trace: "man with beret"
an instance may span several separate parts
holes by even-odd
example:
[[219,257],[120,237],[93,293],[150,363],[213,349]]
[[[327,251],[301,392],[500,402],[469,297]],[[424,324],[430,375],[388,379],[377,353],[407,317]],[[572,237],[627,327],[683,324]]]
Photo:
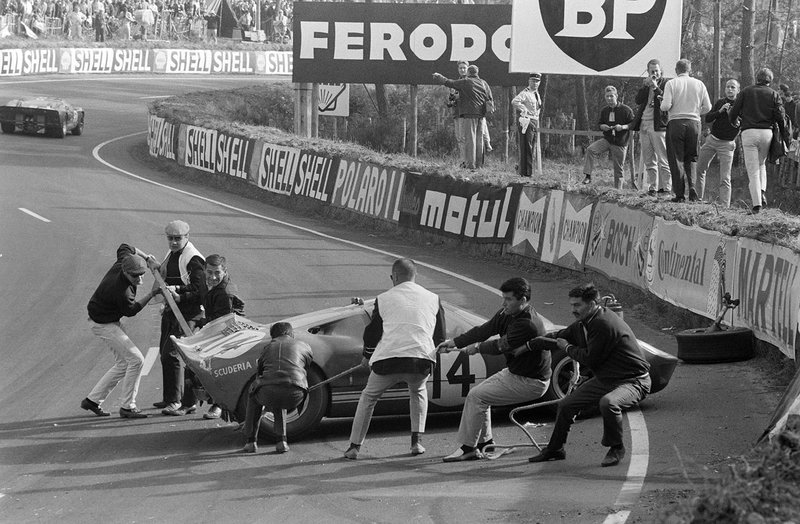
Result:
[[137,301],[136,296],[137,287],[143,283],[142,277],[148,268],[145,259],[154,267],[158,266],[155,258],[129,245],[122,243],[117,250],[117,259],[104,277],[88,303],[88,311],[92,332],[109,346],[115,359],[115,365],[107,371],[85,399],[81,403],[81,408],[92,412],[99,417],[111,415],[102,409],[101,405],[121,380],[123,381],[123,399],[119,414],[123,418],[147,418],[136,406],[136,396],[139,386],[144,358],[141,352],[130,339],[120,321],[122,316],[133,317],[159,292],[156,288]]
[[539,119],[542,108],[542,101],[538,89],[541,79],[541,73],[531,73],[529,77],[528,86],[513,98],[511,104],[519,113],[518,123],[519,139],[519,149],[520,153],[518,171],[519,176],[531,177],[533,170],[533,151],[537,130],[539,126]]
[[[202,315],[202,297],[205,293],[205,259],[189,240],[189,225],[180,219],[169,223],[165,229],[169,250],[160,267],[160,272],[182,315],[191,328]],[[161,323],[160,352],[163,382],[163,401],[154,403],[156,408],[165,408],[162,412],[166,415],[183,415],[196,411],[196,406],[183,406],[181,402],[184,379],[184,373],[177,349],[170,339],[171,335],[179,337],[184,335],[177,319],[170,308],[166,307],[163,312]]]

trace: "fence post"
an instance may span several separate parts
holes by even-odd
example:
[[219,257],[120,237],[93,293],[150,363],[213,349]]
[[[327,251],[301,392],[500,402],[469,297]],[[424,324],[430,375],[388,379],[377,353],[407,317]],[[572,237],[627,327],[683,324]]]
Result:
[[570,123],[570,129],[574,132],[568,136],[570,136],[569,141],[569,151],[571,156],[574,157],[575,153],[575,139],[576,135],[574,133],[576,126],[576,120],[572,119]]

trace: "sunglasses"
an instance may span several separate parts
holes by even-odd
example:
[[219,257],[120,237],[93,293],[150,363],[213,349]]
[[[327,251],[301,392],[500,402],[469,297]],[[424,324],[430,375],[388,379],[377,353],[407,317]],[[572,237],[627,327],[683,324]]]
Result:
[[185,235],[166,235],[167,239],[170,241],[179,241],[183,239]]

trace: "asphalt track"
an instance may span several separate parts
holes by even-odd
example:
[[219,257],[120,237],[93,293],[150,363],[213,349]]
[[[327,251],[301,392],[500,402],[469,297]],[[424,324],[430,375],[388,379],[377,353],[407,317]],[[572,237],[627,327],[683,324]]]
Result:
[[[495,461],[443,465],[440,458],[455,448],[458,416],[431,416],[424,442],[429,452],[420,457],[409,457],[406,418],[376,419],[358,462],[340,459],[349,434],[349,420],[327,420],[312,438],[292,444],[292,453],[247,456],[237,453],[243,438],[224,422],[155,415],[141,422],[88,416],[77,405],[112,362],[107,350],[88,332],[85,303],[112,261],[116,247],[122,240],[159,255],[167,250],[162,232],[167,221],[180,217],[192,224],[192,240],[205,253],[225,253],[252,320],[263,322],[346,302],[349,296],[373,296],[390,286],[389,267],[395,255],[411,256],[424,265],[419,282],[454,303],[488,317],[500,304],[494,287],[519,271],[488,260],[475,260],[436,246],[408,246],[397,240],[306,217],[218,191],[177,181],[139,161],[146,124],[146,102],[155,97],[201,89],[252,84],[254,79],[193,77],[90,77],[0,80],[0,100],[35,94],[59,95],[87,108],[86,134],[61,140],[16,135],[0,137],[0,353],[4,364],[0,380],[0,521],[137,522],[236,521],[343,522],[646,522],[652,514],[650,499],[714,476],[728,458],[745,452],[763,428],[779,392],[769,390],[747,363],[718,366],[679,366],[669,387],[628,415],[630,458],[617,468],[599,468],[601,423],[596,418],[578,423],[571,433],[567,461],[536,465],[526,462],[530,452],[521,451]],[[578,281],[555,273],[525,273],[533,284],[535,307],[554,322],[567,323],[566,291]],[[128,323],[132,339],[144,350],[157,345],[158,309],[150,306]],[[157,361],[142,382],[138,400],[143,409],[160,398],[160,368]],[[674,339],[627,315],[638,336],[674,354]],[[506,443],[523,442],[522,434],[497,416],[496,440]],[[107,408],[115,413],[120,401],[112,393]],[[536,430],[542,440],[548,437],[551,424]]]

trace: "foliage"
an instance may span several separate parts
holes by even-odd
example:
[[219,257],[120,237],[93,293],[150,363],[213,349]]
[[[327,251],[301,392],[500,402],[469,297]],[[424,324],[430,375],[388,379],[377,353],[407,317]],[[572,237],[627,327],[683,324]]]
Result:
[[88,40],[68,40],[63,37],[41,37],[37,39],[30,39],[16,35],[12,35],[5,38],[0,38],[0,49],[27,49],[50,48],[69,48],[73,47],[90,48],[97,48],[110,47],[124,49],[163,49],[167,48],[184,49],[208,49],[266,51],[291,51],[291,45],[268,43],[259,43],[243,42],[231,39],[219,39],[217,44],[213,44],[200,40],[185,40],[177,41],[151,40],[145,41],[137,40],[110,39],[105,42],[96,42]]

